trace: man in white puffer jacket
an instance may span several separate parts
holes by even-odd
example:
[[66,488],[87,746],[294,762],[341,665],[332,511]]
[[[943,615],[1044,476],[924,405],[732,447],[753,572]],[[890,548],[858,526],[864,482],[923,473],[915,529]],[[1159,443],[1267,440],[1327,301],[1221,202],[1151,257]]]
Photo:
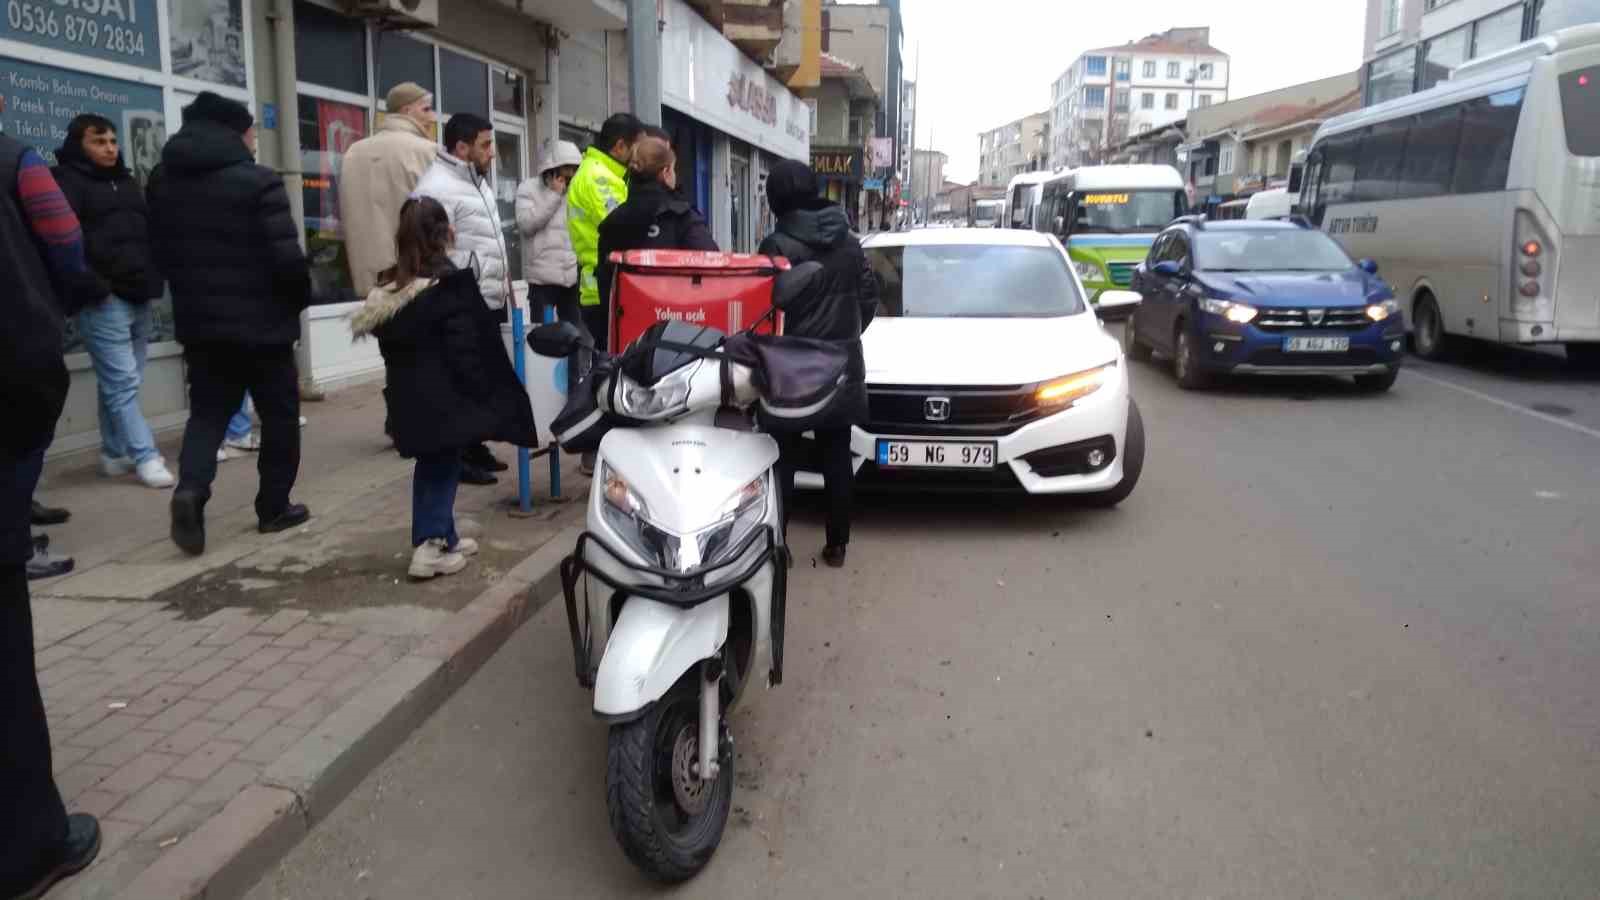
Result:
[[[413,195],[435,198],[446,210],[456,238],[449,258],[459,268],[476,271],[480,291],[488,307],[484,313],[500,325],[507,320],[506,305],[512,294],[504,237],[490,177],[495,153],[493,125],[484,118],[467,112],[453,115],[444,128],[445,151],[441,151],[417,185]],[[494,456],[486,445],[480,443],[464,452],[461,481],[470,484],[494,484],[497,480],[493,473],[510,468]]]
[[478,274],[480,289],[489,309],[503,311],[511,292],[506,250],[493,188],[490,179],[495,152],[493,125],[481,116],[460,112],[450,118],[444,129],[444,147],[416,187],[414,195],[431,197],[441,203],[447,211],[456,236],[455,248],[451,254],[452,261],[460,268],[474,268]]

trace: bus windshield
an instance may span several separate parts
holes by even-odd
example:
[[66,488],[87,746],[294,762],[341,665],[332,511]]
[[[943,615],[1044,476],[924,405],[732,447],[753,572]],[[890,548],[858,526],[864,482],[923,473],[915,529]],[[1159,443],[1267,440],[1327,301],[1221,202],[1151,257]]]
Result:
[[1182,190],[1156,189],[1152,190],[1091,190],[1078,192],[1075,196],[1075,207],[1071,229],[1072,233],[1157,233],[1185,211],[1185,194]]
[[1003,201],[999,200],[992,201],[980,201],[974,204],[973,213],[972,212],[974,224],[980,226],[992,226],[996,224],[1001,216]]

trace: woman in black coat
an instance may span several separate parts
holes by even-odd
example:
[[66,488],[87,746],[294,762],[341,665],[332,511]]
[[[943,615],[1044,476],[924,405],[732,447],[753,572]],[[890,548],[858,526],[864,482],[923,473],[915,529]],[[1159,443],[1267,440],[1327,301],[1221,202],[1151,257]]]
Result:
[[482,315],[484,303],[473,271],[454,269],[447,256],[455,238],[446,211],[435,199],[425,197],[408,199],[402,208],[397,236],[397,260],[350,321],[354,336],[377,336],[387,373],[386,401],[393,439],[400,455],[416,460],[413,489],[412,557],[408,574],[417,579],[458,572],[478,549],[476,541],[457,535],[452,508],[460,480],[462,449],[490,439],[528,447],[536,444],[535,423],[526,390],[515,375],[496,325]]

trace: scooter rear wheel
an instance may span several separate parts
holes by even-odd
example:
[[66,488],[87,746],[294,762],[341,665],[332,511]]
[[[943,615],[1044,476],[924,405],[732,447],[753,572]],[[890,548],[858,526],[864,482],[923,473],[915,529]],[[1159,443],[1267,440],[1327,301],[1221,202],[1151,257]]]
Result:
[[608,739],[607,802],[611,828],[628,859],[652,878],[669,883],[685,881],[697,874],[709,861],[720,842],[730,812],[734,772],[730,740],[724,723],[718,778],[710,783],[697,778],[699,697],[692,691],[677,691],[657,703],[643,718],[612,726]]

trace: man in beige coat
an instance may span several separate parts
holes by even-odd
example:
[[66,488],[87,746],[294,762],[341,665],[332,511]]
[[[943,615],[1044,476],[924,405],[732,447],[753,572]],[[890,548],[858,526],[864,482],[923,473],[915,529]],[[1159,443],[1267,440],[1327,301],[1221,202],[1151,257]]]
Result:
[[386,96],[388,114],[372,136],[362,139],[348,149],[342,163],[339,186],[339,206],[355,294],[365,298],[373,289],[378,274],[393,265],[396,259],[395,238],[400,208],[434,160],[438,146],[432,134],[436,121],[432,95],[415,83],[405,82],[394,86]]

